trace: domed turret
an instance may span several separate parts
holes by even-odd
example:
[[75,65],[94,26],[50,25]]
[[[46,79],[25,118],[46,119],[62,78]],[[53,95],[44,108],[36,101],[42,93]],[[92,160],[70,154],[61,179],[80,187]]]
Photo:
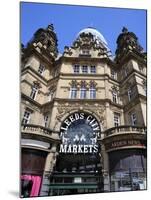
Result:
[[[70,48],[66,46],[65,47],[64,51],[64,55],[74,56],[89,57],[93,56],[94,57],[107,57],[111,56],[111,52],[108,46],[107,42],[104,37],[99,31],[94,28],[90,27],[89,27],[81,30],[76,36],[76,38],[73,44]],[[73,52],[76,51],[75,53]]]
[[86,28],[85,28],[80,31],[77,35],[77,39],[81,34],[86,33],[84,34],[89,34],[89,33],[93,35],[94,39],[95,39],[99,42],[100,42],[105,46],[107,47],[108,46],[107,42],[104,37],[97,29],[90,27]]

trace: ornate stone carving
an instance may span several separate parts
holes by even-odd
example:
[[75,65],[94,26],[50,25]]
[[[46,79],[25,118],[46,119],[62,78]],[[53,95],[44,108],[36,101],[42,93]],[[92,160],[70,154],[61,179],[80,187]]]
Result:
[[117,48],[115,54],[116,52],[116,56],[115,60],[118,62],[122,59],[123,59],[124,56],[127,55],[128,52],[132,52],[136,54],[142,54],[140,55],[145,56],[141,53],[143,53],[143,49],[140,45],[138,41],[138,39],[134,33],[133,32],[129,32],[127,28],[123,27],[122,32],[119,36],[117,40]]
[[90,112],[90,113],[95,115],[101,124],[104,125],[105,119],[105,107],[102,105],[100,105],[92,103],[93,104],[89,103],[82,104],[78,103],[65,103],[63,104],[59,104],[57,110],[58,108],[58,112],[56,116],[56,124],[54,125],[54,129],[55,129],[58,123],[62,121],[62,117],[63,118],[70,113],[75,111],[75,112],[79,110],[81,111],[83,110],[85,112]]
[[53,24],[51,24],[45,29],[41,28],[36,31],[33,38],[32,39],[28,44],[28,46],[32,45],[33,44],[35,46],[39,46],[42,52],[47,51],[45,52],[49,52],[56,57],[57,57],[58,52],[57,45],[58,47],[57,40],[58,42],[56,34],[54,31],[54,29]]
[[70,47],[66,46],[64,48],[64,56],[66,54],[71,56],[72,54],[72,49]]
[[42,88],[41,83],[37,81],[33,81],[34,85],[38,87],[39,89]]

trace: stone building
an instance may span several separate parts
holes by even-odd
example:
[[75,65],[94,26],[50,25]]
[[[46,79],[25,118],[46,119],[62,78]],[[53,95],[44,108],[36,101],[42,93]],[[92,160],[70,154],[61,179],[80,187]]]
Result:
[[63,54],[59,54],[57,46],[57,37],[52,24],[45,29],[41,28],[36,31],[33,37],[28,43],[25,48],[22,44],[21,53],[21,196],[39,196],[90,193],[115,191],[138,190],[146,189],[146,82],[146,55],[139,43],[136,35],[132,32],[130,32],[124,27],[117,39],[117,46],[114,59],[104,37],[99,31],[91,27],[86,28],[80,31],[70,47],[65,46]]

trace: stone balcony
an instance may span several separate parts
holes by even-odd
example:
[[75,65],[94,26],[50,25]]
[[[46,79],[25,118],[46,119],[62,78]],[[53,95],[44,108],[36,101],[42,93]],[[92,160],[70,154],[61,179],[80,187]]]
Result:
[[119,126],[108,129],[107,130],[103,132],[104,136],[105,137],[114,136],[112,135],[127,134],[133,134],[131,133],[137,134],[141,134],[146,135],[147,129],[146,127],[135,126],[125,125],[123,126]]
[[132,148],[141,148],[146,149],[146,143],[147,131],[146,127],[134,126],[127,125],[125,126],[120,126],[109,129],[103,132],[102,138],[97,141],[99,141],[105,145],[106,152],[107,151],[111,151],[119,149]]
[[39,140],[52,141],[60,142],[59,134],[58,133],[51,130],[51,129],[43,127],[44,126],[29,124],[22,124],[21,127],[21,132],[23,136],[23,138],[38,138]]

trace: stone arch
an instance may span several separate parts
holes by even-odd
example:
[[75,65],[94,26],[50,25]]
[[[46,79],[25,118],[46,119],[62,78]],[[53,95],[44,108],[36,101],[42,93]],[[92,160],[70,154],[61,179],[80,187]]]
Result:
[[90,114],[96,119],[99,124],[101,132],[102,132],[103,129],[102,124],[102,116],[99,117],[97,113],[96,112],[86,108],[84,109],[81,108],[77,109],[72,109],[67,111],[57,122],[55,126],[55,129],[58,131],[60,131],[61,126],[63,122],[68,116],[77,112],[82,112]]

